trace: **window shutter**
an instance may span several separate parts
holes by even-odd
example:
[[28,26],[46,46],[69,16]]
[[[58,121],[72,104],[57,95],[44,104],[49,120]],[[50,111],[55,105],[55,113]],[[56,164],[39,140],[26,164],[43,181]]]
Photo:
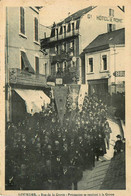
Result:
[[79,29],[80,20],[77,20],[76,25],[76,29]]
[[39,74],[39,58],[37,57],[35,57],[36,65],[36,73]]
[[20,7],[20,32],[24,34],[25,34],[25,15],[24,8],[22,7]]
[[71,24],[69,23],[68,25],[67,32],[70,32],[71,30]]
[[51,37],[54,37],[55,35],[55,29],[54,27],[51,31]]
[[35,18],[35,41],[38,41],[38,20],[39,19]]
[[61,25],[60,30],[60,35],[63,34],[63,27]]

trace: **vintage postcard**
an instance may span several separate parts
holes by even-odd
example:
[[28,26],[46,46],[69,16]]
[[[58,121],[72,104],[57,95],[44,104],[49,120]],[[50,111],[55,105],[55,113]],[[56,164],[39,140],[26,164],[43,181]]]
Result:
[[117,1],[103,2],[83,0],[65,0],[21,1],[4,1],[0,0],[0,7],[1,16],[0,21],[0,62],[0,131],[1,135],[0,139],[1,151],[0,175],[1,179],[0,188],[0,194],[6,196],[12,195],[21,196],[122,196],[131,194],[130,187],[131,178],[130,165],[130,136],[130,85],[131,81],[130,76],[130,59],[131,51],[130,44],[131,3],[123,1]]

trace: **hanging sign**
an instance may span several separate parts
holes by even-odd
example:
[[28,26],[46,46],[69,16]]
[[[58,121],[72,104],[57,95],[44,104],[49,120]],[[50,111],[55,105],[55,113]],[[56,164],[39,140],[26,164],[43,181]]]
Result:
[[68,89],[68,87],[62,86],[54,86],[56,87],[52,87],[54,92],[54,96],[57,108],[59,118],[61,126],[63,125],[64,113],[65,115],[66,108],[66,104]]
[[112,74],[116,77],[125,77],[125,71],[116,71]]

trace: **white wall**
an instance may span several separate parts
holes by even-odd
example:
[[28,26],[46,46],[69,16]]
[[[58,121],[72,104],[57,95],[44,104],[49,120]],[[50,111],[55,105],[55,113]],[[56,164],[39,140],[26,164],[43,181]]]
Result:
[[[113,47],[107,50],[100,51],[92,53],[86,53],[85,56],[85,65],[86,71],[85,69],[86,78],[86,82],[87,84],[87,80],[92,80],[108,78],[108,86],[110,86],[113,84],[111,83],[119,84],[123,84],[124,80],[125,82],[125,77],[116,77],[112,74],[116,71],[125,71],[125,54],[124,56],[125,51],[125,47],[117,47],[115,48]],[[105,71],[101,72],[102,58],[101,58],[105,53],[107,56],[108,71]],[[93,72],[95,73],[88,73],[88,60],[91,56],[93,59],[93,63],[94,67]]]
[[[116,24],[116,29],[119,29],[124,27],[125,26],[124,21],[124,13],[116,6],[98,6],[88,13],[83,16],[80,23],[80,53],[82,52],[84,48],[100,34],[108,32],[107,31],[107,24],[111,23],[112,24]],[[112,17],[109,17],[109,8],[114,9],[114,18],[113,16],[111,20],[110,18]],[[116,22],[116,17],[117,19],[121,19],[123,20],[119,20],[121,21]],[[101,16],[105,16],[106,18],[104,19],[103,20]],[[97,19],[97,17],[101,17],[101,21],[100,19]],[[110,20],[109,19],[112,21],[107,21],[105,20]]]
[[[39,40],[38,43],[36,43],[34,41],[34,17],[37,17],[39,21],[39,14],[32,10],[31,8],[27,7],[25,9],[25,32],[26,37],[25,38],[19,35],[20,31],[20,26],[19,22],[20,18],[20,7],[9,7],[7,8],[8,16],[8,37],[9,41],[8,45],[9,55],[9,67],[12,68],[21,68],[20,65],[20,52],[21,48],[22,50],[24,49],[26,53],[28,58],[31,65],[34,69],[35,71],[35,56],[38,56],[40,59],[40,66],[39,71],[40,69],[40,74],[44,74],[43,70],[43,65],[46,60],[42,57],[44,57],[42,53],[40,51],[40,47]],[[38,32],[40,33],[40,27]],[[39,35],[39,39],[40,41],[40,37]]]

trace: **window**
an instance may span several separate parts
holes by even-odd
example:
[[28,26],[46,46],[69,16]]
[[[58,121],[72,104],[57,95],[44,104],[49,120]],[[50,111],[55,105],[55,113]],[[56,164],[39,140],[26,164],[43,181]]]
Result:
[[63,29],[61,25],[60,30],[60,34],[59,32],[60,35],[63,34]]
[[52,28],[51,33],[51,37],[54,37],[55,35],[55,28]]
[[81,20],[77,20],[76,25],[76,29],[79,29],[80,21]]
[[63,51],[66,51],[66,42],[64,42],[62,46]]
[[58,62],[56,65],[57,72],[60,72],[61,68],[60,70],[60,64]]
[[89,68],[88,72],[90,73],[93,72],[93,58],[89,58]]
[[20,58],[21,70],[27,71],[34,74],[35,73],[34,70],[31,65],[25,52],[24,51],[20,51]]
[[58,55],[58,45],[56,45],[55,47],[55,51]]
[[34,29],[35,33],[34,31],[35,35],[35,41],[39,42],[38,41],[38,20],[35,16],[34,21]]
[[25,11],[23,7],[20,7],[20,33],[25,34]]
[[66,26],[63,27],[64,30],[64,34],[66,34]]
[[35,66],[36,74],[39,74],[39,57],[35,57]]
[[74,31],[74,23],[72,23],[72,31]]
[[45,63],[43,64],[44,68],[44,72],[43,70],[44,73],[42,74],[47,75],[47,63]]
[[115,17],[114,16],[114,10],[113,9],[109,9],[109,16]]
[[102,70],[105,70],[106,72],[107,68],[107,55],[102,55]]
[[107,24],[107,32],[110,32],[115,30],[116,29],[116,25],[114,24]]
[[51,64],[51,74],[52,76],[56,74],[56,69],[55,64]]
[[74,40],[70,42],[70,48],[74,50]]
[[63,71],[66,71],[67,69],[67,64],[65,60],[63,63]]
[[21,52],[21,70],[24,70],[25,68],[25,66],[23,56],[24,52],[22,50]]
[[71,30],[71,24],[69,23],[68,25],[67,32],[70,32]]
[[58,27],[56,30],[56,35],[58,39]]

